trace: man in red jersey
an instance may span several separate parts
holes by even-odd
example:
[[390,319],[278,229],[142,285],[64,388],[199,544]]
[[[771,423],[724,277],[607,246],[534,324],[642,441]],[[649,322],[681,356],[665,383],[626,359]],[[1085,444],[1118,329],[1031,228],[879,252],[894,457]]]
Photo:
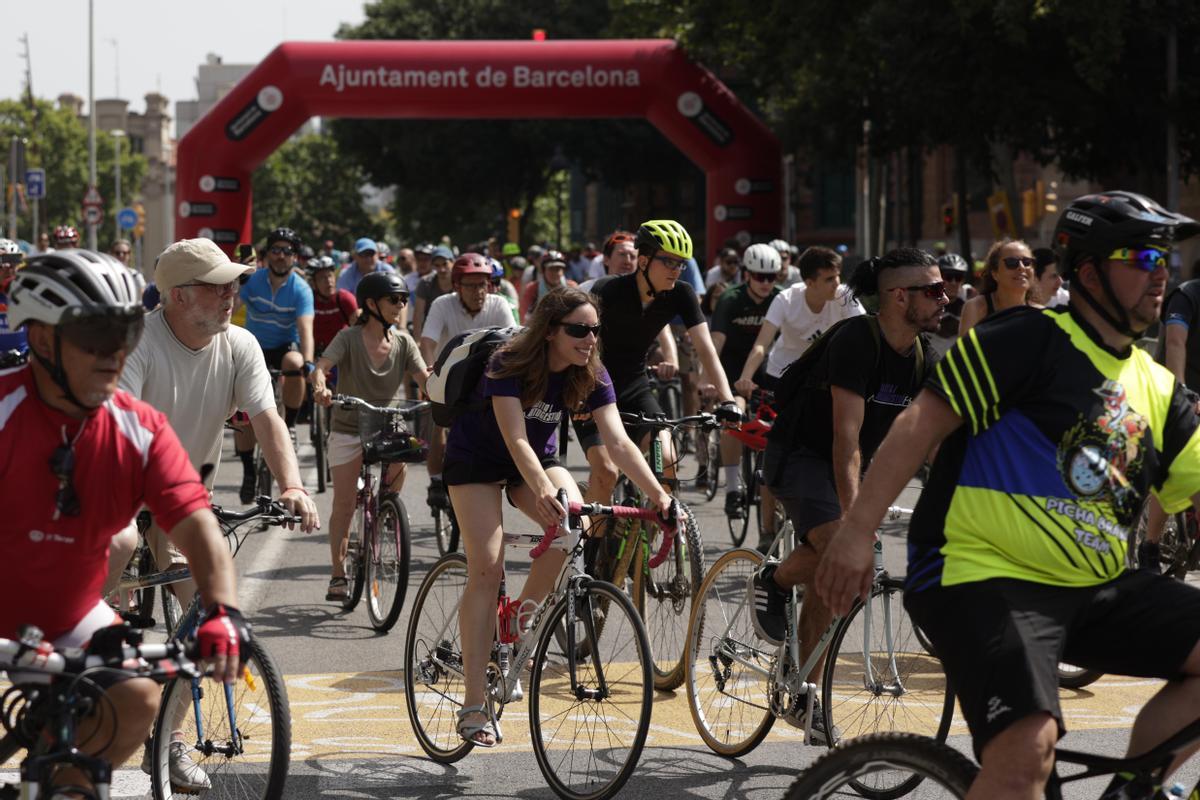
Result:
[[[27,329],[31,358],[26,366],[0,374],[0,481],[6,513],[0,521],[0,544],[7,556],[0,561],[0,637],[15,638],[20,625],[36,625],[55,646],[80,646],[97,630],[119,621],[99,595],[107,573],[108,541],[146,504],[187,558],[207,612],[196,636],[200,656],[214,664],[214,676],[231,683],[238,675],[239,657],[248,653],[251,634],[236,606],[235,575],[230,554],[209,506],[208,494],[162,413],[118,390],[116,382],[142,331],[142,279],[109,256],[79,249],[37,255],[11,284],[9,321]],[[85,717],[77,734],[81,748],[119,766],[143,744],[158,707],[159,688],[147,678],[109,682],[104,692],[114,713]],[[62,770],[54,777],[58,784],[88,786],[86,777],[74,770]]]

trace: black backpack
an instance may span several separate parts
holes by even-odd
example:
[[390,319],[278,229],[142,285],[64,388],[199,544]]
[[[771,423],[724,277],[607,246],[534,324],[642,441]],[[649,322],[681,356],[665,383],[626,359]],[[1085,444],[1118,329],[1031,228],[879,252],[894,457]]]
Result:
[[524,329],[520,327],[489,327],[462,333],[451,338],[442,349],[427,382],[427,393],[431,402],[432,417],[437,425],[447,428],[463,412],[483,409],[483,404],[473,400],[473,393],[482,378],[493,353]]
[[[827,371],[819,368],[823,363],[830,342],[839,330],[852,325],[867,325],[870,332],[875,350],[875,373],[878,374],[882,353],[881,340],[882,336],[877,314],[867,314],[840,320],[820,335],[801,356],[787,366],[779,379],[775,392],[775,409],[779,412],[774,425],[767,436],[768,440],[782,444],[790,448],[795,445],[798,426],[807,397],[813,392],[829,393],[830,389]],[[924,342],[918,335],[915,346],[915,374],[919,377],[924,374],[925,362]]]

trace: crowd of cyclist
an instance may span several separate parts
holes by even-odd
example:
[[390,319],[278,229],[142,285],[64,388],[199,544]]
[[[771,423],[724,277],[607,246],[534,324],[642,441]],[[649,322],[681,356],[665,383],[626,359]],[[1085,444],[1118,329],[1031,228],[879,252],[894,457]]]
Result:
[[[147,537],[161,565],[189,563],[194,579],[176,591],[199,594],[208,610],[197,634],[199,651],[229,679],[252,634],[237,607],[232,564],[207,505],[228,420],[244,472],[240,499],[254,500],[256,443],[279,487],[279,499],[307,531],[321,525],[300,475],[295,426],[339,391],[382,406],[425,392],[428,372],[449,341],[471,330],[524,325],[490,357],[471,410],[429,436],[430,500],[454,507],[471,571],[460,613],[466,693],[457,728],[465,741],[494,747],[498,731],[485,712],[483,681],[502,560],[502,496],[542,526],[556,524],[566,513],[556,496],[585,497],[558,459],[557,437],[569,417],[590,469],[585,499],[610,502],[619,473],[627,475],[666,516],[680,487],[671,437],[622,422],[618,412],[663,415],[651,375],[682,378],[684,413],[706,404],[729,430],[764,396],[778,414],[763,455],[763,505],[780,504],[799,544],[784,561],[769,558],[750,583],[756,633],[771,644],[785,639],[785,591],[806,587],[798,625],[803,663],[833,616],[869,590],[874,532],[888,505],[918,470],[930,469],[910,528],[906,607],[942,660],[983,764],[972,797],[1026,797],[1041,789],[1063,724],[1053,668],[1061,659],[1107,671],[1169,679],[1135,723],[1130,752],[1145,750],[1200,714],[1200,591],[1147,570],[1125,570],[1126,533],[1152,492],[1160,515],[1200,501],[1200,442],[1195,405],[1183,382],[1197,293],[1183,290],[1167,304],[1166,369],[1132,344],[1161,318],[1171,246],[1200,232],[1200,225],[1134,193],[1112,192],[1076,199],[1059,220],[1052,249],[1006,239],[992,245],[976,272],[961,255],[901,247],[856,265],[847,282],[840,249],[795,249],[780,241],[722,248],[706,270],[697,262],[690,234],[676,221],[653,220],[571,253],[483,241],[457,252],[447,243],[396,249],[363,237],[345,254],[328,242],[316,253],[286,226],[229,257],[210,240],[180,240],[158,256],[149,286],[129,266],[129,243],[116,242],[110,255],[77,249],[78,233],[59,228],[53,245],[27,257],[11,242],[0,240],[0,350],[28,351],[28,363],[0,374],[0,485],[24,498],[0,527],[15,556],[0,566],[0,636],[13,637],[19,623],[36,622],[57,644],[80,643],[116,617],[100,599],[137,542],[131,519],[144,503],[156,520]],[[346,598],[345,546],[362,454],[354,413],[337,408],[328,447],[333,483],[328,601]],[[148,727],[154,689],[133,678],[107,687],[119,721],[104,756],[118,763],[137,751]],[[719,464],[707,463],[699,481],[725,481],[727,515],[746,514],[739,439],[723,435]],[[195,792],[208,780],[182,749],[172,751],[171,780]],[[544,598],[561,560],[537,561],[519,601]],[[661,486],[641,454],[653,434],[670,455]],[[64,588],[32,621],[26,598],[52,580]],[[387,476],[394,491],[405,481],[402,463]],[[1125,797],[1119,777],[1106,797]],[[838,735],[812,727],[827,744]],[[762,549],[775,532],[764,522]]]

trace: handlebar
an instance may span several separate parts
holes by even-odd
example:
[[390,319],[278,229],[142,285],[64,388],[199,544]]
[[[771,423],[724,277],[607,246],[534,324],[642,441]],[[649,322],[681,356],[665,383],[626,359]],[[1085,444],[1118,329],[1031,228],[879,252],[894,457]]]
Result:
[[73,648],[56,649],[51,642],[43,640],[41,631],[31,626],[22,627],[21,640],[0,639],[0,668],[10,672],[56,675],[64,674],[77,675],[91,669],[106,667],[124,671],[138,677],[146,677],[163,681],[180,676],[199,677],[204,671],[187,656],[185,644],[175,640],[159,643],[143,643],[141,632],[126,624],[102,629],[96,633],[87,649]]
[[638,413],[628,412],[620,412],[621,419],[625,422],[646,426],[658,429],[666,429],[689,425],[697,425],[706,429],[718,429],[723,425],[714,414],[704,413],[672,419],[668,419],[663,415],[648,415],[643,412]]
[[242,523],[262,516],[270,525],[279,525],[302,522],[301,518],[290,514],[286,508],[279,502],[265,495],[261,495],[256,498],[256,505],[243,511],[231,511],[217,505],[212,505],[212,512],[219,522],[225,525]]
[[360,408],[375,412],[396,416],[405,419],[411,419],[431,405],[430,401],[422,401],[403,407],[381,407],[375,406],[357,397],[339,394],[333,396],[332,402],[338,404],[347,409]]
[[[656,523],[664,532],[663,541],[659,549],[649,560],[649,566],[654,569],[665,560],[673,544],[678,521],[678,503],[672,503],[672,511],[670,519],[664,520],[655,509],[619,506],[608,506],[597,503],[581,503],[572,501],[565,504],[569,516],[609,516],[617,518],[640,519]],[[536,559],[546,552],[555,539],[559,536],[562,529],[561,525],[547,526],[545,538],[531,550],[531,557]]]

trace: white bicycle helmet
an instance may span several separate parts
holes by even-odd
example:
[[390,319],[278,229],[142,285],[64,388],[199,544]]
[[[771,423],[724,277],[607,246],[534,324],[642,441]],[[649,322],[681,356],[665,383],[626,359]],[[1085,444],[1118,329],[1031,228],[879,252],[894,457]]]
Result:
[[759,243],[750,245],[743,254],[742,265],[748,272],[762,274],[776,274],[780,272],[782,267],[782,262],[779,252],[770,244]]
[[142,297],[144,282],[140,274],[132,271],[111,256],[82,249],[65,249],[35,256],[15,277],[9,291],[8,322],[14,330],[31,319],[55,326],[87,317],[104,315],[135,316],[143,314]]
[[20,248],[17,243],[12,240],[5,238],[0,238],[0,256],[5,255],[20,254],[21,252]]
[[773,248],[781,255],[785,253],[790,255],[791,251],[790,245],[785,241],[781,239],[775,239],[768,244]]

